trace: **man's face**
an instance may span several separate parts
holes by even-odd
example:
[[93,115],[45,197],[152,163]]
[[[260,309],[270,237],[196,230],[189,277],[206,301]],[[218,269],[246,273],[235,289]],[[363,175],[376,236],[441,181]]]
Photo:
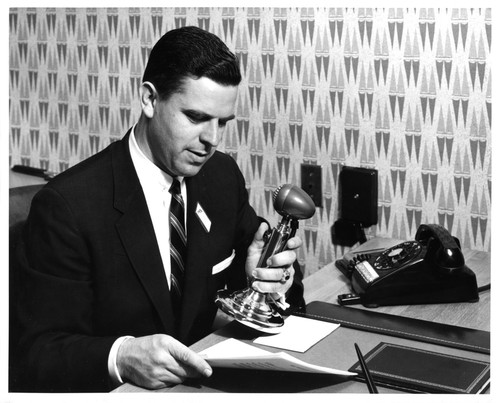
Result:
[[196,175],[202,167],[214,153],[220,141],[227,122],[234,118],[234,110],[237,94],[237,86],[223,86],[205,77],[198,79],[186,78],[182,87],[182,91],[171,95],[167,100],[157,100],[154,109],[147,134],[147,143],[145,152],[157,166],[172,176],[179,176],[188,177]]

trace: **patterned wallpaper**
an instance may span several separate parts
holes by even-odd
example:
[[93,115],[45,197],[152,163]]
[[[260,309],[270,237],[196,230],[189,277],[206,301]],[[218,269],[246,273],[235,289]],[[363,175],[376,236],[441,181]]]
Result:
[[300,233],[305,242],[299,258],[307,275],[343,254],[346,248],[332,244],[330,230],[338,215],[338,175],[343,165],[378,169],[378,224],[368,229],[368,234],[411,240],[420,223],[441,223],[462,241],[462,246],[486,251],[491,249],[491,53],[492,26],[490,9],[452,8],[427,9],[377,8],[15,8],[10,9],[10,151],[10,164],[26,164],[59,172],[92,155],[123,135],[139,116],[138,89],[149,48],[166,30],[185,25],[197,25],[219,35],[239,57],[243,76],[236,107],[238,117],[230,124],[220,147],[236,159],[246,178],[254,208],[273,223],[279,219],[272,209],[271,194],[282,182],[300,184],[300,165],[306,163],[322,166],[323,203],[314,217],[301,223]]

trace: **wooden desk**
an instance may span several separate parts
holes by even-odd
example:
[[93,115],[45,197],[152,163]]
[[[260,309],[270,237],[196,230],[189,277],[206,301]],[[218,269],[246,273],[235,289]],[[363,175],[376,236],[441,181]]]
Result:
[[[367,309],[379,312],[454,325],[488,331],[490,330],[490,290],[480,293],[480,300],[475,303],[460,303],[381,307],[375,309],[365,308],[361,305],[356,305],[352,308],[361,309]],[[337,295],[349,292],[349,284],[345,278],[332,262],[304,280],[306,304],[313,301],[322,301],[337,304]],[[470,269],[475,272],[479,287],[490,283],[490,254],[485,252],[463,250],[465,260]],[[225,339],[224,333],[217,332],[210,336],[210,341],[203,339],[191,346],[193,350],[198,352]],[[366,393],[366,388],[363,384],[355,382],[347,382],[339,387],[339,393]],[[374,249],[381,246],[386,247],[399,242],[394,240],[380,239],[373,239],[363,245],[363,249]],[[179,393],[184,392],[197,392],[197,388],[184,385],[179,385],[155,391],[161,393],[174,392]],[[130,384],[124,384],[113,392],[148,392],[146,390]],[[395,393],[395,391],[385,390],[384,393]],[[210,389],[203,391],[214,392]],[[338,366],[342,369],[346,368]]]

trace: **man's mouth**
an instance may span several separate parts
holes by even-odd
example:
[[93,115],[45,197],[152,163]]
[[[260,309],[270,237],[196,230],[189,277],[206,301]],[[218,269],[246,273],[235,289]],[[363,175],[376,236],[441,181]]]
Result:
[[210,153],[206,152],[207,151],[189,150],[192,155],[193,155],[194,161],[198,163],[202,163],[206,161],[210,156]]
[[208,153],[203,151],[191,150],[190,151],[191,153],[201,158],[204,158],[208,156],[210,154]]

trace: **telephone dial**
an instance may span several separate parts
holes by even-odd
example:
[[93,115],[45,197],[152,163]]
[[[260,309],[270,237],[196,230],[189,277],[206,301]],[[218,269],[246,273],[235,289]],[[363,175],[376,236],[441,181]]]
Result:
[[459,240],[451,235],[444,227],[436,224],[422,224],[418,229],[414,241],[406,241],[391,247],[378,254],[363,253],[355,255],[346,266],[337,261],[337,267],[350,279],[353,293],[338,295],[338,302],[342,305],[362,304],[368,307],[374,307],[382,305],[400,305],[457,302],[475,302],[479,300],[477,283],[475,274],[466,266],[460,246]]

